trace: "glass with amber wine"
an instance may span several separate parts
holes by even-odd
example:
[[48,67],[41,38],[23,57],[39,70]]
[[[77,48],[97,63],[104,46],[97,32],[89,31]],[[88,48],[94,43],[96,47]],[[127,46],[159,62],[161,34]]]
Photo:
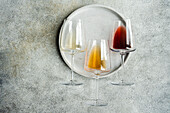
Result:
[[[124,63],[126,54],[131,53],[129,52],[133,52],[137,49],[134,48],[134,41],[132,35],[131,23],[130,19],[126,19],[124,22],[119,20],[120,21],[116,21],[112,29],[111,30],[110,44],[110,49],[114,52],[119,52],[121,57],[121,64],[123,69],[122,70],[124,73],[125,76],[124,67]],[[135,83],[131,82],[124,81],[122,78],[120,82],[114,82],[110,83],[113,85],[124,86],[130,86],[134,84]]]
[[82,85],[84,83],[77,82],[77,81],[73,79],[74,71],[73,73],[74,65],[74,55],[81,52],[84,52],[86,48],[86,38],[85,38],[83,22],[81,19],[75,20],[71,20],[65,19],[64,22],[65,27],[63,29],[62,27],[60,45],[60,50],[68,53],[69,55],[70,53],[71,59],[71,74],[70,81],[63,83],[61,84],[65,85],[69,85],[74,86]]
[[89,72],[93,73],[95,75],[96,85],[96,99],[94,100],[89,101],[88,104],[92,106],[105,106],[108,104],[102,100],[98,98],[98,80],[100,75],[101,77],[101,74],[105,73],[107,74],[110,70],[111,66],[110,61],[110,56],[109,49],[108,40],[102,39],[97,39],[95,40],[90,40],[88,43],[86,54],[85,61],[84,69]]

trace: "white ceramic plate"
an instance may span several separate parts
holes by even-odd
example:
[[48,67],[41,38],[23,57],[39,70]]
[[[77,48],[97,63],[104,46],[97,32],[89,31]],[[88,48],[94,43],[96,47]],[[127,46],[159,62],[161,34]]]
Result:
[[[83,21],[84,26],[86,34],[86,40],[91,39],[108,39],[110,34],[110,29],[113,24],[115,20],[119,20],[124,21],[124,19],[120,14],[110,7],[105,6],[101,5],[96,5],[88,5],[78,9],[72,13],[67,17],[67,19],[72,20],[82,19]],[[77,73],[86,77],[90,77],[93,78],[94,76],[93,74],[84,70],[85,54],[85,52],[76,54],[75,57],[74,63],[74,67],[75,68],[71,67],[71,55],[65,52],[60,50],[62,56],[67,65],[71,68]],[[110,73],[104,74],[101,75],[100,78],[109,76],[110,75],[120,68],[121,63],[120,54],[111,52],[112,59],[111,60],[111,64],[112,69]],[[60,31],[59,39],[59,43],[62,35],[62,34],[61,30],[65,27],[67,27],[67,25],[63,23],[63,24]],[[129,55],[128,54],[125,58],[127,59]]]

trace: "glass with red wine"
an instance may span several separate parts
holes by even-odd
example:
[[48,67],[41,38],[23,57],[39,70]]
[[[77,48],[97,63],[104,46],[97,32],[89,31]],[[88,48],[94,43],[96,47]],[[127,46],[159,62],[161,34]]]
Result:
[[[124,72],[124,63],[126,54],[127,54],[136,50],[134,47],[134,44],[132,34],[131,23],[130,19],[126,19],[125,21],[120,21],[120,20],[115,22],[113,27],[112,30],[110,40],[110,49],[114,52],[119,52],[121,57],[121,65],[123,69]],[[113,85],[126,86],[130,86],[134,84],[135,83],[129,82],[127,82],[122,79],[121,78],[120,82],[114,82],[110,83]]]

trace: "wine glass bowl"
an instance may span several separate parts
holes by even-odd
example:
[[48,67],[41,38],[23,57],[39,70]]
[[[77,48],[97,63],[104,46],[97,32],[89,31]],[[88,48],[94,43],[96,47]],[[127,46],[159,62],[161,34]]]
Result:
[[134,47],[134,40],[132,34],[131,23],[130,19],[126,19],[125,21],[121,21],[119,20],[115,22],[111,31],[110,44],[110,49],[113,51],[123,53],[123,52],[127,53],[132,52],[136,50]]
[[98,39],[94,40],[90,40],[88,44],[85,60],[85,64],[84,69],[87,71],[91,72],[95,74],[99,74],[109,72],[110,70],[110,59],[108,42],[105,40],[103,39],[99,40],[101,39],[96,40]]
[[84,29],[83,21],[81,19],[75,20],[70,20],[66,19],[65,18],[64,23],[66,27],[63,28],[62,37],[60,43],[60,48],[61,50],[66,52],[70,54],[78,53],[80,52],[84,52],[86,48],[86,40],[85,36]]

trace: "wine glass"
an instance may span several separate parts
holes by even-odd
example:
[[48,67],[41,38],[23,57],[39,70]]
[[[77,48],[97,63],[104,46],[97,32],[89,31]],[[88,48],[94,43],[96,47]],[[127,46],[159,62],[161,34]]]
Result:
[[[136,50],[134,47],[134,43],[133,40],[134,42],[132,35],[131,23],[130,19],[126,19],[125,21],[120,21],[120,20],[115,22],[114,27],[113,26],[112,31],[110,39],[110,49],[114,52],[119,52],[121,57],[121,64],[123,69],[122,69],[125,76],[124,67],[124,63],[126,54],[132,52]],[[134,84],[133,82],[125,82],[122,78],[121,81],[117,83],[118,82],[113,82],[110,84],[114,85],[125,86],[130,86]]]
[[90,72],[94,74],[95,75],[96,85],[96,98],[95,100],[91,100],[88,104],[90,104],[92,106],[105,106],[108,104],[102,100],[98,98],[98,83],[99,75],[100,77],[102,73],[107,74],[107,72],[109,72],[111,68],[110,59],[109,47],[108,40],[102,39],[97,39],[95,40],[89,40],[86,52],[85,63],[84,68],[85,70]]
[[81,19],[75,20],[73,20],[65,19],[64,22],[65,27],[63,27],[61,32],[62,32],[60,44],[60,50],[66,52],[70,54],[71,58],[71,76],[70,81],[69,81],[65,83],[63,83],[63,85],[67,85],[76,86],[81,85],[84,83],[80,83],[73,79],[74,71],[73,73],[74,65],[74,55],[81,52],[84,52],[86,48],[85,45],[86,47],[86,40],[84,32],[83,21]]

